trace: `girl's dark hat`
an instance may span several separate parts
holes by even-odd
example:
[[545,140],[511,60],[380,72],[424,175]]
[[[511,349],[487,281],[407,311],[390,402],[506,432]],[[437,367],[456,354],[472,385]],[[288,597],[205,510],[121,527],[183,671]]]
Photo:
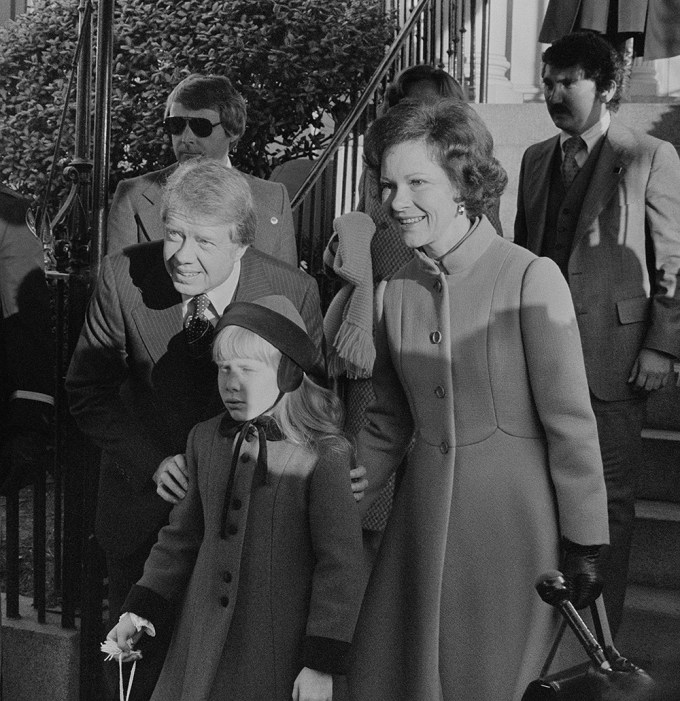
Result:
[[[305,324],[297,310],[289,299],[280,295],[270,295],[251,302],[235,302],[227,306],[215,329],[215,339],[220,331],[228,326],[237,326],[250,330],[270,343],[283,354],[278,373],[279,389],[283,392],[289,392],[298,387],[302,381],[302,374],[300,370],[309,375],[318,375],[319,371],[317,362],[318,350],[306,331]],[[291,361],[299,370],[295,373],[290,366]]]

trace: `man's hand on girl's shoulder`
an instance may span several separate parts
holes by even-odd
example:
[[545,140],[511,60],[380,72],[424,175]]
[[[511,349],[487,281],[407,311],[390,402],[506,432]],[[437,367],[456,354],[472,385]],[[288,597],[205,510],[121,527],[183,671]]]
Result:
[[365,491],[368,485],[368,481],[366,477],[366,468],[362,465],[358,465],[350,470],[350,475],[352,490],[354,497],[357,502],[363,499]]

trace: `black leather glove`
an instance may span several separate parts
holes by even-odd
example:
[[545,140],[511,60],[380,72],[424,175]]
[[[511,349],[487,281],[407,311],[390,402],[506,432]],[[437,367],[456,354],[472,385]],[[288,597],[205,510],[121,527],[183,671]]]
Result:
[[602,551],[605,546],[601,545],[581,545],[573,542],[563,536],[562,541],[563,554],[560,568],[568,586],[570,594],[569,598],[575,609],[582,609],[592,604],[601,593],[604,580],[604,559]]
[[0,494],[7,495],[33,483],[40,470],[45,468],[47,460],[47,450],[48,440],[46,435],[40,431],[26,430],[13,432],[5,441],[0,452]]

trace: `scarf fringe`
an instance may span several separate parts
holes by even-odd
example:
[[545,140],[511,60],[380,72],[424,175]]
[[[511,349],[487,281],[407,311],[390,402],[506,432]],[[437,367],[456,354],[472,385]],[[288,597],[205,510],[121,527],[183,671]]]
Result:
[[364,379],[370,377],[376,356],[376,351],[371,336],[363,329],[346,320],[343,321],[334,341],[328,359],[328,372],[331,377],[339,377],[345,372],[350,379]]

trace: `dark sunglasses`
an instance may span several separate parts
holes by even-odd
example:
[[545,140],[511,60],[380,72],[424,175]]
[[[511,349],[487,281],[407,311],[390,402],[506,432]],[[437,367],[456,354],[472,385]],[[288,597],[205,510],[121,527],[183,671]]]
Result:
[[190,130],[198,137],[201,138],[209,137],[213,130],[213,127],[218,126],[222,122],[211,123],[208,118],[176,116],[172,116],[164,119],[163,125],[166,131],[172,135],[181,135],[184,131],[188,123]]

